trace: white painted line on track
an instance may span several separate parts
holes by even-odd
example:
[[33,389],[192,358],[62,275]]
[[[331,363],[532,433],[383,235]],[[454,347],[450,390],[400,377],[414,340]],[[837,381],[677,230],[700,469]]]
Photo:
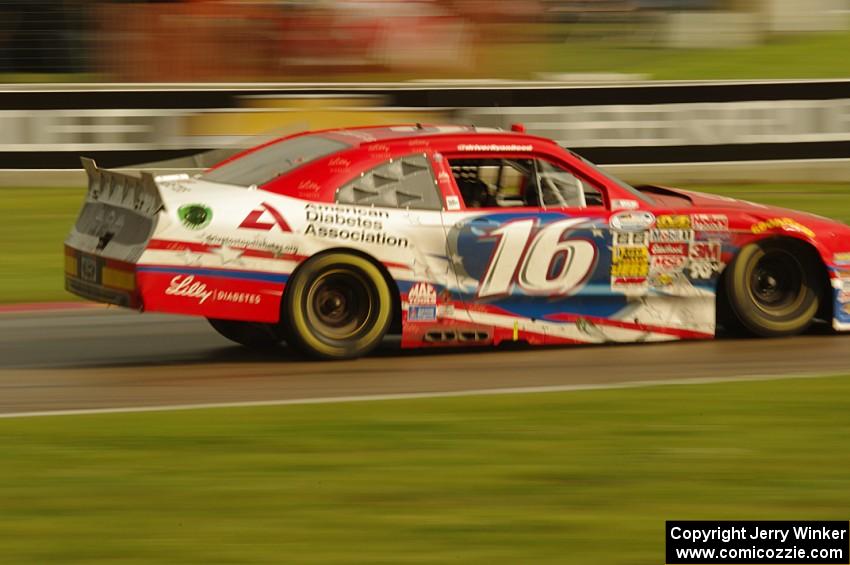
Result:
[[717,384],[739,382],[751,382],[838,377],[841,371],[827,373],[771,375],[742,375],[738,376],[672,379],[593,384],[556,385],[531,387],[515,387],[488,389],[475,389],[456,391],[444,391],[380,394],[276,400],[140,406],[105,408],[55,410],[8,413],[0,413],[0,419],[30,418],[36,417],[116,414],[194,410],[224,408],[266,407],[376,401],[503,395],[629,389],[667,386]]

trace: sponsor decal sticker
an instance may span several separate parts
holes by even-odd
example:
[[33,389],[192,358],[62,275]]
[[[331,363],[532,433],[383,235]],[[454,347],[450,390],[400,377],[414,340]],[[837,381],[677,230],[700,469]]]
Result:
[[460,201],[459,197],[455,196],[446,196],[446,206],[447,210],[460,210]]
[[612,249],[612,259],[611,276],[616,278],[627,277],[631,278],[636,277],[647,277],[649,269],[649,257],[647,248],[643,246],[617,246]]
[[337,156],[332,158],[328,161],[328,165],[332,170],[337,171],[343,171],[348,169],[351,165],[351,161],[345,158]]
[[263,251],[272,253],[276,258],[285,255],[294,255],[298,254],[299,250],[298,246],[292,243],[288,244],[269,240],[263,235],[257,234],[253,238],[243,237],[234,237],[229,235],[213,234],[209,234],[204,237],[204,243],[208,245]]
[[640,294],[648,287],[648,279],[645,277],[612,277],[611,288],[615,291],[621,292],[625,294]]
[[261,205],[250,212],[238,227],[242,229],[253,229],[265,231],[270,231],[276,227],[285,232],[291,232],[289,225],[277,209],[267,203],[262,203]]
[[669,273],[682,271],[687,263],[687,257],[683,255],[654,255],[651,259],[650,268],[653,273]]
[[626,199],[613,199],[611,204],[613,210],[633,210],[638,208],[639,204],[636,200]]
[[721,243],[714,241],[707,242],[695,242],[691,244],[689,256],[690,257],[689,272],[692,279],[709,279],[716,273],[720,272],[724,266],[721,260],[722,248]]
[[850,252],[840,252],[833,255],[833,262],[838,265],[850,265]]
[[686,215],[659,215],[657,218],[655,227],[659,229],[691,229],[691,218]]
[[653,243],[650,243],[649,248],[650,255],[663,255],[684,256],[688,256],[689,245],[686,243],[666,243],[657,242]]
[[300,194],[317,194],[321,189],[321,185],[315,181],[311,180],[301,180],[297,186],[297,189]]
[[208,300],[219,302],[256,305],[261,303],[261,295],[256,293],[216,289],[212,289],[205,283],[196,279],[194,275],[177,275],[171,279],[170,283],[164,292],[168,295],[196,299],[198,304],[203,304]]
[[613,230],[621,232],[637,232],[649,229],[655,221],[655,216],[650,212],[642,211],[636,212],[619,212],[610,217],[610,225]]
[[172,296],[177,296],[197,299],[199,304],[203,304],[214,292],[207,289],[207,285],[199,281],[196,281],[194,275],[178,275],[171,279],[169,287],[165,289],[165,294]]
[[456,148],[460,151],[479,151],[494,152],[511,151],[524,152],[534,150],[533,145],[505,144],[459,144]]
[[816,234],[809,228],[791,218],[785,217],[780,218],[773,218],[751,225],[751,231],[755,234],[760,234],[772,229],[780,229],[802,233],[811,238],[815,238]]
[[433,286],[427,283],[415,283],[408,294],[408,321],[416,322],[425,321],[435,321],[437,317],[437,293]]
[[691,244],[689,255],[692,260],[707,260],[719,262],[721,259],[722,248],[720,242],[708,241],[704,242],[700,241]]
[[649,281],[649,286],[656,288],[662,288],[669,287],[681,282],[685,275],[680,271],[674,271],[672,272],[656,272],[651,275]]
[[650,242],[671,243],[688,243],[694,240],[694,232],[690,229],[654,229],[650,231]]
[[728,216],[721,214],[694,214],[691,216],[693,229],[701,231],[728,231],[729,227]]
[[636,232],[632,233],[614,232],[613,237],[614,244],[620,246],[638,245],[645,246],[647,241],[647,232]]
[[384,210],[378,210],[369,208],[328,205],[310,203],[305,206],[305,218],[308,223],[304,231],[304,235],[355,242],[405,248],[409,246],[409,242],[407,238],[390,234],[384,231],[384,222],[390,215]]
[[178,208],[177,214],[181,223],[185,228],[193,230],[199,230],[204,228],[209,225],[212,219],[213,213],[211,208],[205,205],[196,203],[184,205]]

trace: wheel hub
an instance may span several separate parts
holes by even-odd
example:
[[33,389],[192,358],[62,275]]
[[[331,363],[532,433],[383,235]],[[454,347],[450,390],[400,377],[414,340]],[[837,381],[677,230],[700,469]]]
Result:
[[757,306],[763,310],[779,312],[793,306],[802,296],[802,277],[800,265],[792,255],[784,252],[775,251],[762,257],[758,262],[752,272],[750,283],[751,292]]
[[307,313],[318,333],[330,339],[336,340],[353,338],[365,327],[372,312],[373,299],[370,285],[354,271],[333,269],[319,275],[311,287],[307,302]]
[[344,320],[348,313],[348,300],[344,293],[337,289],[323,289],[317,299],[317,310],[323,320],[327,323],[338,323],[340,320]]

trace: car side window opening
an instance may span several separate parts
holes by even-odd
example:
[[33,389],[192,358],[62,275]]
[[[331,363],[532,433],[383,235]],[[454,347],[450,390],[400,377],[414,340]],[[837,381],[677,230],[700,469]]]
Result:
[[419,154],[400,158],[392,159],[366,172],[345,184],[336,191],[335,203],[344,204],[374,206],[394,208],[406,208],[422,210],[442,210],[442,200],[430,164],[424,155]]
[[604,201],[601,191],[587,180],[582,180],[566,169],[542,159],[488,158],[473,159],[450,159],[450,165],[457,185],[467,208],[508,207],[571,207],[604,206]]

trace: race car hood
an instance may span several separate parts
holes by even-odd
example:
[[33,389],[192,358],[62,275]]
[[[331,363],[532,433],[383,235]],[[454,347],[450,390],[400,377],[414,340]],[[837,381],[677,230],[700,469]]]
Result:
[[657,207],[688,207],[698,211],[717,212],[737,215],[741,219],[752,222],[755,227],[762,223],[766,226],[791,220],[805,227],[805,233],[812,233],[821,243],[834,250],[850,250],[850,227],[844,223],[818,215],[711,194],[663,186],[642,186],[637,189],[652,198]]

